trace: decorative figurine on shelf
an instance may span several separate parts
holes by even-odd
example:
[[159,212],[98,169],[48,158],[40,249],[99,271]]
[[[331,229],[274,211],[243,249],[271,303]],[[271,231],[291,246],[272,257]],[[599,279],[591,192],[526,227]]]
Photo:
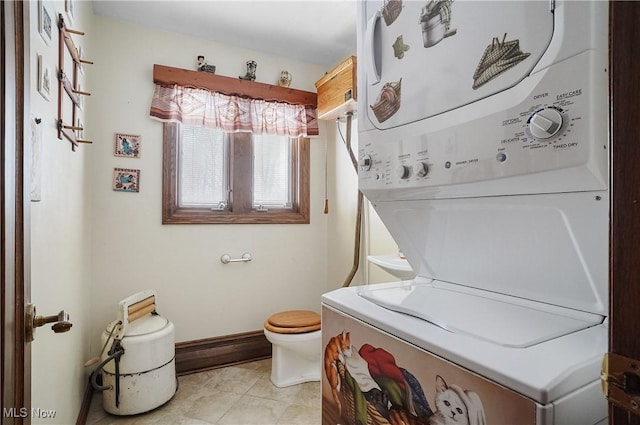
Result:
[[240,79],[254,81],[256,78],[256,74],[257,64],[255,61],[251,60],[246,62],[247,70],[246,74],[243,76],[239,76]]
[[211,73],[215,73],[216,67],[213,65],[208,65],[205,60],[205,57],[201,55],[200,54],[197,58],[197,70],[199,71]]
[[278,80],[278,86],[283,87],[289,87],[291,83],[292,79],[291,75],[288,71],[285,70],[281,71],[280,76]]

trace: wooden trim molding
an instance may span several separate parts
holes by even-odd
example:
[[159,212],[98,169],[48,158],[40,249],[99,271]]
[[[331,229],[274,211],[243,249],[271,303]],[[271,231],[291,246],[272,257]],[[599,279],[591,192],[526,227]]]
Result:
[[[640,2],[611,1],[609,30],[610,38],[610,74],[609,78],[610,96],[610,133],[612,150],[610,243],[609,342],[609,350],[613,353],[640,360],[640,328],[638,318],[638,300],[640,296],[640,286],[638,266],[640,255],[640,176],[638,169],[640,151],[638,123],[640,119],[640,108],[637,101],[640,96],[640,55],[633,53],[640,38]],[[640,416],[609,403],[609,424],[614,425],[625,425],[640,424]]]
[[257,98],[269,101],[277,101],[317,108],[317,93],[305,91],[236,78],[228,77],[205,72],[195,71],[154,64],[153,73],[154,83],[162,85],[178,85],[186,87],[192,87],[203,88],[229,95]]
[[[294,168],[296,195],[295,203],[292,209],[272,209],[267,212],[255,211],[250,210],[250,198],[246,198],[249,188],[245,187],[234,187],[234,196],[232,200],[233,211],[213,211],[207,208],[183,207],[178,205],[178,183],[177,179],[178,167],[177,157],[178,151],[178,139],[181,135],[177,123],[164,123],[163,145],[162,224],[310,224],[310,138],[302,138],[295,141],[295,151]],[[235,155],[250,155],[247,151],[248,143],[239,143],[235,151]],[[232,176],[232,185],[238,184],[238,178],[246,177],[251,175],[250,171],[245,170],[235,173],[236,177]],[[235,137],[241,138],[246,135],[238,132]],[[231,166],[236,166],[235,161]]]
[[266,338],[262,330],[211,338],[176,343],[176,371],[177,375],[183,375],[256,360],[271,358],[271,344]]
[[25,71],[29,69],[30,49],[24,38],[28,36],[28,14],[29,4],[25,2],[3,2],[0,6],[0,103],[1,120],[0,125],[0,172],[2,176],[0,180],[0,231],[2,247],[0,251],[0,347],[0,409],[3,415],[0,423],[10,425],[15,424],[30,425],[31,416],[21,417],[21,409],[31,412],[31,349],[25,338],[25,305],[30,302],[30,289],[29,200],[25,195],[25,187],[29,187],[27,174],[25,170],[25,158],[30,155],[25,139],[28,125],[29,101],[30,83]]

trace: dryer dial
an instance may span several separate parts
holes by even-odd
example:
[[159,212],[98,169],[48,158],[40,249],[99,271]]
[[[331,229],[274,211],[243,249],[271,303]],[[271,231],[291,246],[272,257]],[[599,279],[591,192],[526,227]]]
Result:
[[537,139],[545,140],[554,137],[561,130],[563,122],[563,117],[559,109],[552,107],[547,107],[539,110],[533,113],[527,121],[528,129],[531,135]]
[[401,165],[396,169],[397,174],[400,179],[407,179],[410,177],[411,171],[409,166],[405,165]]
[[429,166],[424,162],[418,162],[416,165],[416,172],[417,176],[421,177],[425,177],[428,174],[429,170]]

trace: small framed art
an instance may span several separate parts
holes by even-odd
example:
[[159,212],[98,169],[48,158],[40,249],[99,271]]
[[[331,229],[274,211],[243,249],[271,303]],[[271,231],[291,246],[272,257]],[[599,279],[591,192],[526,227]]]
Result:
[[52,18],[47,8],[42,0],[38,0],[38,26],[39,32],[45,43],[49,45],[52,39]]
[[50,99],[52,83],[52,71],[50,67],[46,62],[43,57],[43,55],[37,54],[37,67],[38,81],[37,88],[42,97],[48,101]]
[[140,173],[140,169],[114,168],[113,179],[112,183],[114,191],[131,192],[139,192]]
[[116,133],[114,143],[114,155],[124,157],[139,158],[141,150],[141,136],[137,135],[132,135]]

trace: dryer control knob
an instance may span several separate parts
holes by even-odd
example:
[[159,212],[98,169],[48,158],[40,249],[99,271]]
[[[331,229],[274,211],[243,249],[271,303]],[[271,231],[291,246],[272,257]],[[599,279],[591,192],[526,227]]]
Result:
[[408,179],[410,175],[410,169],[408,166],[404,165],[400,165],[397,169],[397,174],[400,179]]
[[527,121],[529,131],[531,135],[537,139],[549,139],[556,135],[561,129],[563,122],[563,117],[560,111],[555,108],[543,108],[533,113]]
[[424,162],[418,162],[416,165],[416,175],[420,177],[424,177],[428,174],[429,170],[429,166]]

